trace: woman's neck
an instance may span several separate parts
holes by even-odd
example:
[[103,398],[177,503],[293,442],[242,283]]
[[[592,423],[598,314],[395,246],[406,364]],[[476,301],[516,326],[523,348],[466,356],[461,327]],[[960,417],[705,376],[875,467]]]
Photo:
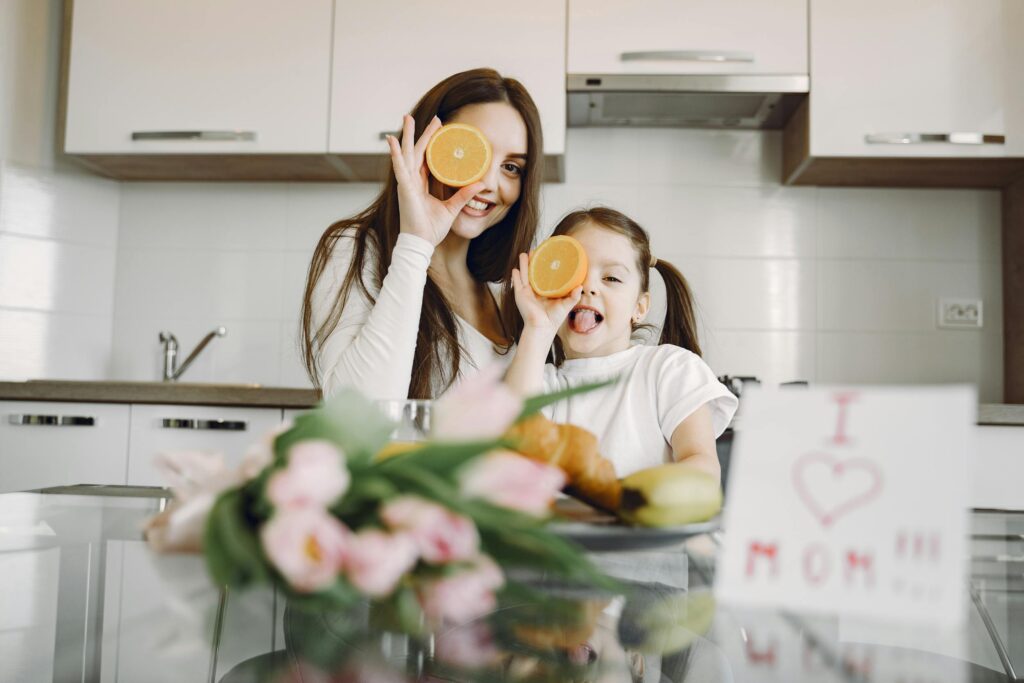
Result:
[[432,276],[443,289],[452,289],[456,291],[467,291],[476,288],[477,284],[470,273],[467,262],[470,241],[453,233],[449,233],[435,249],[432,256],[429,269]]

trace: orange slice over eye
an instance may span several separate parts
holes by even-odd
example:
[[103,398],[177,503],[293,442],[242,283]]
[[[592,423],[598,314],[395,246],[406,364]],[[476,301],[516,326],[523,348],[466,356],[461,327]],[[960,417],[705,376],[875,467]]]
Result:
[[465,187],[483,178],[491,164],[492,154],[490,143],[480,130],[467,124],[453,123],[441,127],[430,140],[426,152],[426,163],[433,177],[445,185],[453,187]]
[[528,277],[531,287],[538,296],[549,298],[560,298],[566,296],[583,283],[587,275],[588,261],[584,247],[575,239],[566,235],[558,235],[550,238],[541,243],[530,256]]

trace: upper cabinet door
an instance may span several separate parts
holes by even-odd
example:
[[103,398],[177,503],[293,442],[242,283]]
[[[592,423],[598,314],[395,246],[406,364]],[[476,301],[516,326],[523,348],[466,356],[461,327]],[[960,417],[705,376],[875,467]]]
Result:
[[65,149],[70,154],[322,153],[326,151],[332,0],[149,0],[74,0],[72,9]]
[[382,134],[400,129],[402,116],[411,111],[418,99],[437,83],[456,72],[488,66],[523,83],[539,108],[547,156],[564,153],[566,116],[565,69],[565,3],[548,0],[520,0],[511,3],[499,0],[412,2],[405,0],[376,0],[372,2],[337,2],[335,13],[335,36],[331,98],[330,152],[340,154],[387,154]]
[[608,0],[569,0],[569,42],[568,73],[573,74],[753,74],[791,75],[807,74],[807,20],[807,0]]
[[1014,79],[1021,79],[1020,64],[1010,64],[1009,27],[1017,20],[1014,41],[1021,42],[1020,10],[1014,17],[1011,5],[1021,5],[1020,0],[811,0],[811,33],[810,154],[817,156],[899,157],[998,157],[1008,155],[1006,109]]

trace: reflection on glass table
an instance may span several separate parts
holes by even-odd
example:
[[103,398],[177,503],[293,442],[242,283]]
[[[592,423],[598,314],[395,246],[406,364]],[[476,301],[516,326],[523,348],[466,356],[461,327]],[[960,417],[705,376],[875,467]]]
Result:
[[200,556],[153,554],[141,540],[141,523],[166,503],[164,490],[117,487],[68,487],[57,492],[0,495],[0,681],[314,681],[316,669],[345,670],[352,681],[474,680],[485,681],[888,681],[923,682],[1012,681],[1024,668],[1024,514],[978,511],[972,515],[972,597],[963,627],[954,632],[766,610],[750,610],[717,604],[711,593],[717,544],[714,535],[695,537],[682,546],[639,552],[594,554],[594,559],[624,586],[618,594],[593,594],[530,576],[535,591],[515,606],[486,617],[495,638],[486,640],[472,622],[412,640],[389,629],[390,617],[366,606],[343,614],[310,613],[288,606],[269,589],[230,594],[211,585]]

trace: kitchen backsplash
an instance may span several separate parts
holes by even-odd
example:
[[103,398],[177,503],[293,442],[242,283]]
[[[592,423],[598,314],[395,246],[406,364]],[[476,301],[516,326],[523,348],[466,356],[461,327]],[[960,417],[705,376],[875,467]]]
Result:
[[[545,186],[542,228],[548,232],[564,211],[603,202],[633,215],[651,232],[656,253],[678,265],[691,282],[699,305],[706,359],[719,374],[756,375],[769,382],[804,379],[816,382],[977,382],[983,401],[1002,400],[1002,358],[999,194],[991,191],[785,188],[778,183],[780,136],[776,132],[576,129],[569,131],[566,183]],[[194,380],[305,386],[297,348],[298,315],[307,264],[318,237],[330,222],[363,208],[375,195],[376,185],[308,184],[122,183],[113,332],[112,376],[119,379],[157,379],[160,365],[159,329],[171,329],[187,351],[208,329],[225,324],[229,336],[215,340],[188,374]],[[985,301],[985,326],[981,331],[937,330],[935,314],[938,297],[978,297]]]

